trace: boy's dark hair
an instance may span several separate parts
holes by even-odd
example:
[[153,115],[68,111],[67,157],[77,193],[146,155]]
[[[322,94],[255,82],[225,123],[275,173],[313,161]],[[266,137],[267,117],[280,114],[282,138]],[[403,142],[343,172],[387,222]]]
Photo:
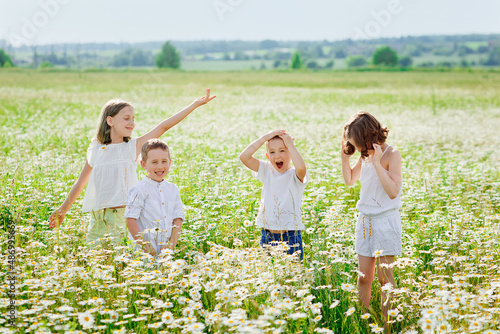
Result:
[[169,160],[170,158],[170,153],[168,145],[163,141],[159,139],[155,138],[154,139],[150,139],[142,146],[141,151],[141,158],[143,162],[146,162],[149,151],[159,148],[167,152],[168,154]]
[[368,157],[368,150],[373,149],[373,143],[379,144],[383,144],[387,138],[389,130],[381,125],[380,123],[374,116],[367,112],[361,111],[352,116],[350,120],[345,124],[342,138],[346,143],[344,153],[351,156],[355,151],[355,146],[347,140],[350,139],[354,141],[357,145],[361,147],[361,156],[364,158]]

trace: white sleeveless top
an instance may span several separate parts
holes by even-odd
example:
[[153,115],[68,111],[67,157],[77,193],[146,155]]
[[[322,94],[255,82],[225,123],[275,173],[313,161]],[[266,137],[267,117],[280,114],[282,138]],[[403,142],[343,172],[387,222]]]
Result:
[[93,168],[90,177],[87,187],[83,204],[83,212],[97,211],[101,209],[126,205],[128,192],[130,188],[137,184],[138,180],[136,171],[137,167],[136,144],[137,140],[135,138],[127,142],[106,145],[100,144],[94,139],[90,144],[87,153],[87,162]]
[[[360,178],[361,187],[360,194],[360,198],[356,206],[358,211],[364,215],[368,216],[375,215],[394,209],[399,209],[401,206],[401,187],[396,198],[391,199],[384,190],[376,172],[375,168],[372,163],[367,163],[363,159]],[[387,146],[383,153],[384,154],[390,146]]]

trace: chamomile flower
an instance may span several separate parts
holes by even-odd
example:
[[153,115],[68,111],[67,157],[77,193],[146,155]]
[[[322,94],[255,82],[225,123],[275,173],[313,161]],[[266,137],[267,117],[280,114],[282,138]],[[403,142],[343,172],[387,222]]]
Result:
[[162,312],[161,319],[164,324],[170,324],[174,321],[174,317],[172,313],[168,311]]
[[372,256],[376,258],[383,256],[383,250],[377,250],[373,252]]
[[370,313],[364,313],[366,314],[361,315],[361,319],[366,320],[370,318],[371,317]]
[[395,309],[392,309],[388,310],[388,316],[391,317],[397,317],[399,314],[399,310]]
[[79,313],[78,315],[78,319],[80,324],[84,329],[88,329],[93,327],[94,323],[94,317],[91,313],[87,311],[88,312]]
[[348,316],[352,315],[355,311],[355,307],[352,307],[348,309],[344,314],[347,316]]

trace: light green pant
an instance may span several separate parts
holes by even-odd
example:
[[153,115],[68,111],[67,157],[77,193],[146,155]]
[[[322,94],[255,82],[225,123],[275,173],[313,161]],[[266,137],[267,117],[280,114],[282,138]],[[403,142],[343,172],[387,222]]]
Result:
[[[109,209],[105,208],[97,211],[92,211],[90,221],[89,228],[87,233],[86,240],[90,247],[94,247],[99,244],[107,248],[112,245],[116,246],[123,243],[123,239],[127,236],[128,230],[125,217],[124,218],[125,208]],[[100,240],[98,239],[105,238],[112,238],[108,241]]]

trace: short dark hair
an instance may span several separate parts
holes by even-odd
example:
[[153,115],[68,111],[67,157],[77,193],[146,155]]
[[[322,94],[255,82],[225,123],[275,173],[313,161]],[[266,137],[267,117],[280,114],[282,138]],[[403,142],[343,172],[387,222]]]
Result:
[[345,124],[343,134],[343,139],[346,143],[344,153],[350,155],[356,151],[355,146],[347,140],[349,139],[353,140],[357,145],[361,147],[361,156],[365,158],[368,157],[368,150],[373,149],[372,143],[381,144],[385,143],[389,131],[387,127],[383,127],[380,123],[374,116],[367,112],[361,111],[352,116],[350,120]]
[[159,139],[155,138],[154,139],[150,139],[142,146],[141,151],[141,158],[143,162],[146,162],[149,151],[159,148],[167,152],[168,154],[169,160],[170,158],[170,153],[168,145],[163,141]]

